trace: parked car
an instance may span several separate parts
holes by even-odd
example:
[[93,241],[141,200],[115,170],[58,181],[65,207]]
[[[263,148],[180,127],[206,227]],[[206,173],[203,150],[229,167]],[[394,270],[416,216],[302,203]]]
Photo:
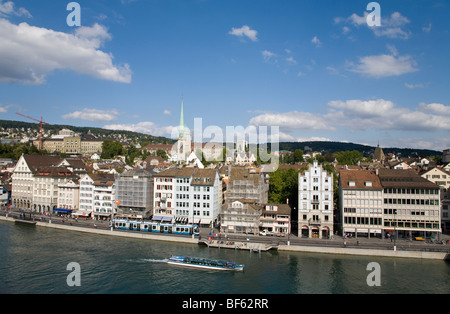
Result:
[[266,236],[272,236],[273,234],[272,232],[265,230],[261,230],[263,231],[260,231],[259,235]]

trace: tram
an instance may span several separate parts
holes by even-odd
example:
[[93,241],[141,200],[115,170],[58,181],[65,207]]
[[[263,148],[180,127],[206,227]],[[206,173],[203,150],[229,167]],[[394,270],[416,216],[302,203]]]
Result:
[[144,221],[137,221],[121,219],[113,219],[113,227],[117,229],[139,231],[144,232],[167,233],[174,234],[193,235],[191,234],[198,235],[199,233],[198,224],[176,224],[164,222]]

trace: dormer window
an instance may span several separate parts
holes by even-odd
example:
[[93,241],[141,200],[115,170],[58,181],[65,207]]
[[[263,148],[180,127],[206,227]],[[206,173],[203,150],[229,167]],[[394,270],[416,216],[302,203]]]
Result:
[[350,187],[354,187],[355,185],[355,181],[349,181],[348,184]]
[[372,187],[372,181],[365,181],[365,186],[368,187]]

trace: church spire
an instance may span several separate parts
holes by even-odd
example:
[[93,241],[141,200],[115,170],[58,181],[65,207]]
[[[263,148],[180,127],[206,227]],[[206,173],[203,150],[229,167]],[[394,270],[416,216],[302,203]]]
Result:
[[185,132],[184,116],[183,109],[183,96],[182,94],[181,109],[180,119],[179,130],[179,138],[183,137]]

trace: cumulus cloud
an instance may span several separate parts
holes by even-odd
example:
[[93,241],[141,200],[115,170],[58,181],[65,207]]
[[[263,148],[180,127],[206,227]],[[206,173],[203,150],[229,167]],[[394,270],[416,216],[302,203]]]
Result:
[[361,74],[365,76],[379,78],[392,76],[396,76],[417,71],[416,64],[415,60],[411,56],[407,55],[399,56],[396,51],[392,51],[391,50],[392,54],[385,54],[360,57],[357,64],[352,63],[348,63],[349,71],[355,72]]
[[106,129],[117,130],[123,130],[136,132],[158,136],[172,136],[173,134],[177,134],[176,127],[170,126],[162,127],[158,126],[153,122],[148,121],[146,122],[141,122],[134,124],[115,124],[105,125],[102,127]]
[[[381,26],[371,27],[367,26],[367,20],[368,12],[363,12],[365,13],[361,16],[355,13],[346,18],[338,17],[334,18],[334,21],[336,24],[343,23],[357,27],[366,25],[365,26],[369,27],[373,32],[375,36],[380,37],[384,36],[389,38],[393,38],[408,39],[412,33],[404,29],[405,25],[409,24],[410,20],[398,12],[394,12],[389,16],[385,17],[383,14],[381,17]],[[344,29],[346,34],[351,30],[348,27]]]
[[115,110],[114,109],[110,110],[103,110],[84,108],[84,109],[80,111],[76,111],[62,116],[63,119],[76,119],[95,122],[105,122],[112,121],[116,119],[119,113]]
[[250,125],[257,126],[279,126],[281,132],[290,132],[296,130],[329,130],[331,131],[335,129],[331,124],[329,124],[325,117],[318,114],[316,114],[305,112],[291,111],[293,112],[279,113],[264,113],[252,118],[249,123]]
[[428,104],[424,103],[420,103],[419,105],[419,109],[423,111],[432,113],[437,114],[450,116],[450,106],[448,106],[438,103],[432,103]]
[[28,18],[31,18],[32,16],[29,11],[22,7],[15,9],[15,4],[11,1],[4,2],[0,0],[0,17],[5,16],[15,15],[18,16],[24,16]]
[[241,38],[242,38],[246,37],[252,41],[254,42],[258,41],[257,35],[258,33],[257,31],[252,29],[247,25],[243,25],[243,26],[239,28],[234,28],[233,26],[232,30],[227,33]]
[[45,28],[32,26],[26,23],[14,24],[5,19],[0,18],[0,82],[34,84],[43,84],[49,74],[55,70],[64,69],[69,69],[81,74],[85,74],[96,78],[125,83],[131,82],[131,71],[128,64],[114,65],[112,54],[99,50],[104,41],[111,38],[104,26],[95,23],[92,27],[80,27],[72,34],[60,32]]
[[[352,100],[336,100],[330,101],[327,105],[327,111],[323,113],[297,112],[299,111],[271,113],[262,113],[250,119],[249,125],[260,126],[279,126],[279,134],[280,140],[293,141],[308,138],[296,136],[297,132],[303,133],[312,131],[317,132],[322,131],[343,132],[354,131],[360,132],[366,130],[389,131],[408,131],[431,132],[450,131],[450,106],[436,103],[428,104],[422,103],[415,109],[410,109],[396,105],[393,101],[383,99],[367,100],[354,99]],[[314,137],[318,140],[326,140],[326,137]]]

